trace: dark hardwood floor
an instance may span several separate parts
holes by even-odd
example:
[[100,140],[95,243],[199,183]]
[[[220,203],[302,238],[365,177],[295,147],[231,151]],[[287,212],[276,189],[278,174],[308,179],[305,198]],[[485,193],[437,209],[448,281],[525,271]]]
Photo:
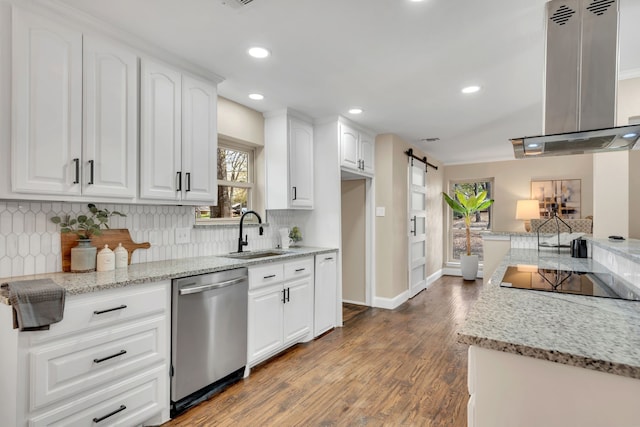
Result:
[[366,311],[370,309],[370,307],[361,305],[347,303],[343,303],[342,307],[343,317],[343,324],[346,326],[349,322],[349,324],[354,320],[361,314]]
[[468,395],[466,381],[467,346],[456,342],[457,331],[461,326],[471,305],[477,298],[483,281],[463,282],[462,278],[445,276],[414,298],[393,311],[373,308],[360,313],[345,325],[309,343],[298,345],[252,370],[250,377],[233,385],[226,390],[164,425],[166,426],[465,426]]

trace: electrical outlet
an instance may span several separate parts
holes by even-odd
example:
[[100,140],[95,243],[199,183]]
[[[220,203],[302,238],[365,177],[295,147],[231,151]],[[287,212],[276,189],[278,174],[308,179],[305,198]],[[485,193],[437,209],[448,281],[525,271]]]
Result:
[[181,228],[179,227],[175,229],[175,243],[178,244],[185,244],[190,242],[190,228],[188,227],[183,227]]

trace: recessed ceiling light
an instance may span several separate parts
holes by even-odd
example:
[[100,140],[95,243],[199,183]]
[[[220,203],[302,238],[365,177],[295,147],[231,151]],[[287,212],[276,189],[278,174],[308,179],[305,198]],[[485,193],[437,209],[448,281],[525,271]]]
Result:
[[248,95],[250,99],[255,100],[263,100],[264,98],[265,97],[261,94],[257,93],[252,93]]
[[530,148],[538,148],[539,146],[539,144],[535,143],[531,143],[527,144],[527,147]]
[[477,92],[481,89],[480,86],[474,85],[473,86],[469,86],[462,89],[461,92],[465,94],[469,94]]
[[248,54],[253,57],[261,59],[270,56],[270,52],[267,48],[259,47],[255,46],[257,47],[252,47],[248,50]]
[[628,133],[623,136],[623,138],[628,139],[630,139],[635,137],[638,135],[635,133]]
[[357,107],[352,107],[354,108],[351,108],[347,111],[351,114],[360,114],[364,111],[361,108]]

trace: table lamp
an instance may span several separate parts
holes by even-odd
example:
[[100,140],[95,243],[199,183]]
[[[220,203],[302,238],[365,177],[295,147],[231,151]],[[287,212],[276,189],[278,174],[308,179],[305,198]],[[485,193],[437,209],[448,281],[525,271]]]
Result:
[[531,225],[530,220],[540,218],[539,205],[538,200],[526,199],[528,200],[518,200],[516,208],[516,219],[525,221],[524,224],[526,232],[531,232]]

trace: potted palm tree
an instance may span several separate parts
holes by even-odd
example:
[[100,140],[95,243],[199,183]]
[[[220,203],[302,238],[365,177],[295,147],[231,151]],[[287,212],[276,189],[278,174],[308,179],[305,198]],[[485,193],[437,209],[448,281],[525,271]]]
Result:
[[494,203],[494,199],[488,199],[486,189],[477,194],[472,194],[468,195],[459,189],[455,189],[455,199],[443,192],[444,199],[454,212],[458,213],[463,217],[466,230],[466,255],[461,255],[461,267],[462,275],[464,280],[475,280],[478,269],[478,255],[471,255],[471,237],[470,230],[472,217],[477,213],[486,209]]

